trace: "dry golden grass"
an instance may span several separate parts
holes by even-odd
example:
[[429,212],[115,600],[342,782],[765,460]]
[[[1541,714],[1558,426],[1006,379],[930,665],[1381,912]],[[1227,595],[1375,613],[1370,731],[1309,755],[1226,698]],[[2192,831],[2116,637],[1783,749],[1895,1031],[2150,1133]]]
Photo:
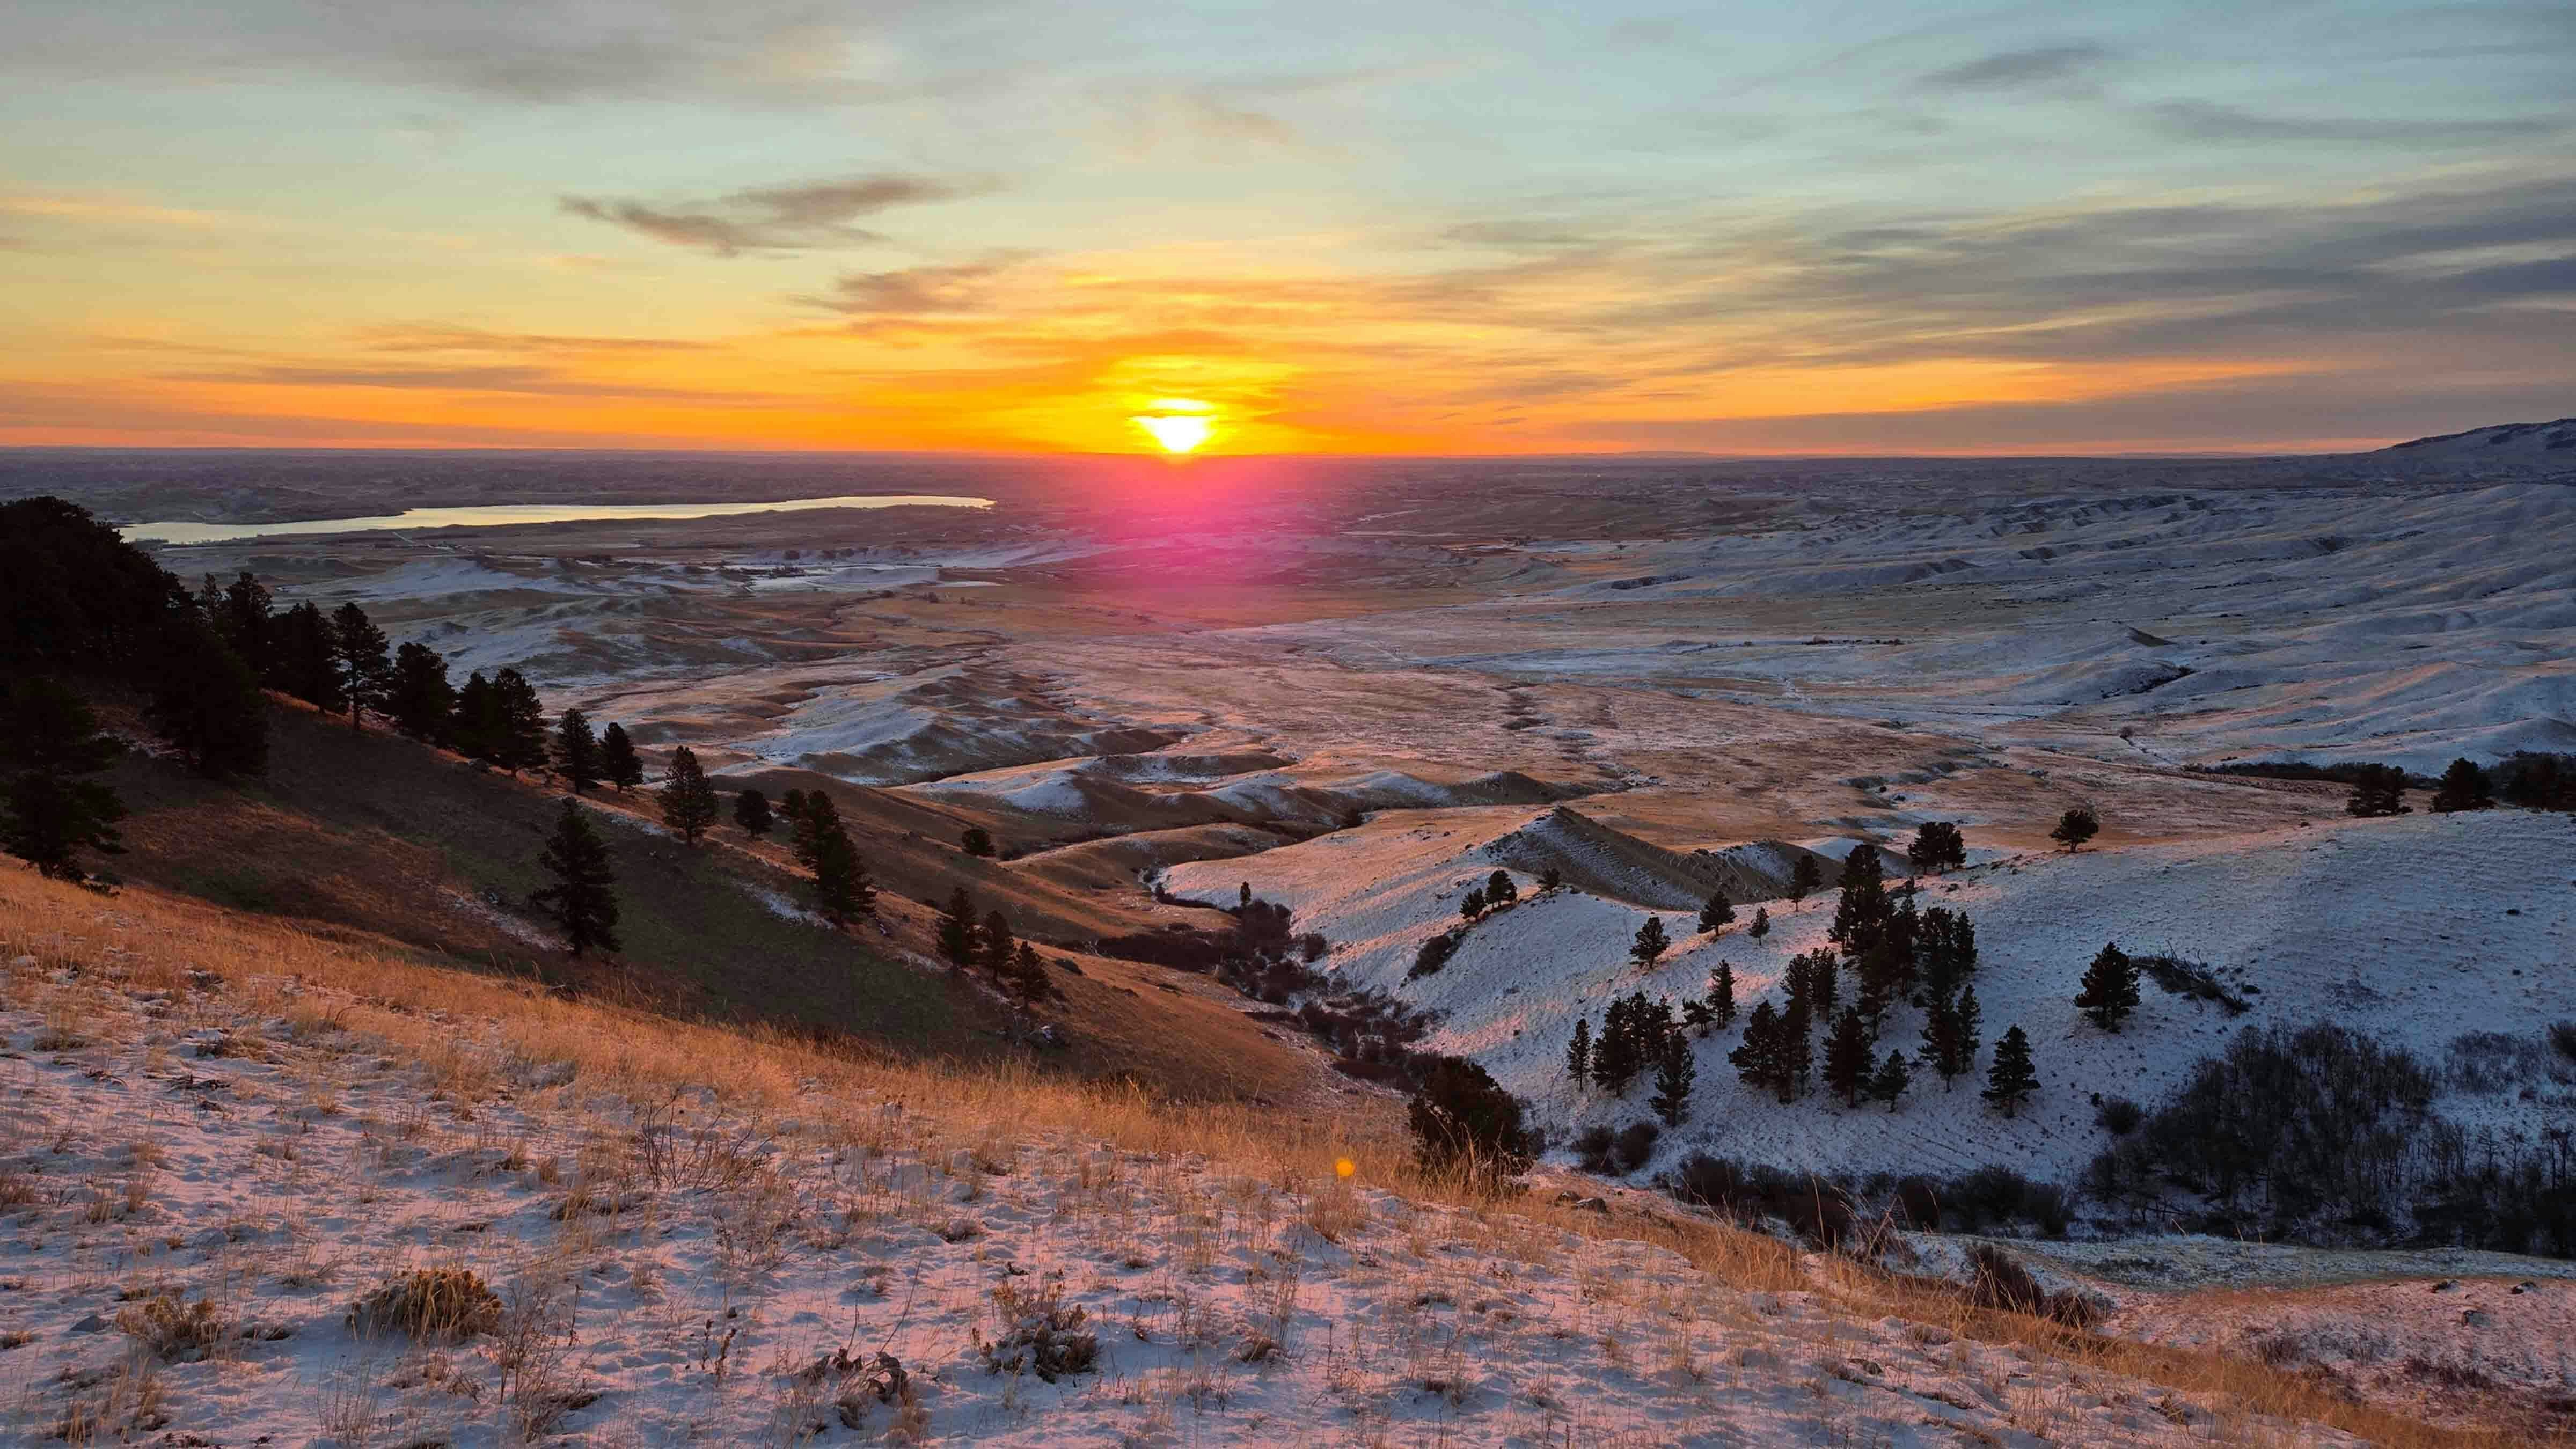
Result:
[[[53,967],[76,965],[133,989],[183,990],[218,977],[229,1009],[248,1016],[314,1014],[316,991],[330,995],[329,1020],[420,1062],[434,1089],[465,1102],[493,1089],[512,1064],[569,1063],[581,1088],[622,1092],[641,1102],[683,1090],[712,1090],[730,1109],[754,1118],[791,1107],[806,1115],[835,1097],[907,1104],[897,1119],[933,1117],[946,1141],[1010,1142],[1025,1132],[1057,1131],[1170,1160],[1194,1156],[1242,1172],[1249,1183],[1305,1194],[1335,1225],[1364,1210],[1335,1167],[1354,1163],[1350,1184],[1457,1211],[1445,1227],[1506,1258],[1534,1261],[1558,1235],[1653,1242],[1720,1280],[1746,1290],[1812,1290],[1856,1317],[1893,1315],[2164,1388],[2228,1415],[2326,1423],[2395,1449],[2500,1449],[2532,1441],[2520,1432],[2439,1429],[2343,1398],[2252,1360],[2110,1339],[2033,1318],[1977,1309],[1944,1290],[1669,1211],[1606,1215],[1556,1206],[1537,1195],[1500,1202],[1481,1197],[1467,1181],[1419,1172],[1392,1114],[1377,1111],[1338,1125],[1237,1105],[1164,1101],[1137,1089],[1071,1082],[1014,1068],[911,1062],[824,1047],[788,1033],[680,1021],[612,1005],[561,999],[529,984],[420,964],[393,944],[342,931],[328,936],[138,888],[110,900],[24,872],[0,871],[0,963],[33,956],[35,966],[7,972],[6,998],[30,1000]],[[881,1109],[852,1107],[837,1129],[852,1143],[902,1134]]]

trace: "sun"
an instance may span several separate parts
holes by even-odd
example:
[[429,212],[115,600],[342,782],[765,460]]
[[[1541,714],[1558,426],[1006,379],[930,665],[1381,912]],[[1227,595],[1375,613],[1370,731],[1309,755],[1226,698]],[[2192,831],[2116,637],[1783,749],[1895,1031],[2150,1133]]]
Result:
[[1160,398],[1154,400],[1145,411],[1132,415],[1129,420],[1143,431],[1168,454],[1183,455],[1190,453],[1208,441],[1214,430],[1213,408],[1209,404],[1191,399]]

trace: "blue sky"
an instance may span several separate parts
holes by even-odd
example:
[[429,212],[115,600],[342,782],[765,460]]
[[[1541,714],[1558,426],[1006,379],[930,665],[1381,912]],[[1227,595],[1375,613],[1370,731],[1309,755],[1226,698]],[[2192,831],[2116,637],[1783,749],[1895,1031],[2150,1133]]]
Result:
[[18,0],[0,66],[0,441],[501,443],[1118,449],[1143,445],[1128,417],[1174,398],[1213,409],[1217,448],[1267,450],[1996,452],[2345,446],[2576,409],[2576,5],[1693,6],[894,4],[581,0],[364,6],[293,0]]

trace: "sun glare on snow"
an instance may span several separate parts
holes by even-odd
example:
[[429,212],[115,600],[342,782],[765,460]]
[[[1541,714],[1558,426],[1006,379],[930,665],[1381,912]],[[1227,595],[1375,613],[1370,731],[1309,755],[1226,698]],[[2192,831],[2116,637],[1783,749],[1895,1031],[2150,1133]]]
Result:
[[1177,455],[1190,453],[1208,441],[1214,430],[1213,410],[1208,404],[1188,399],[1156,399],[1146,411],[1131,416],[1130,420],[1167,453]]

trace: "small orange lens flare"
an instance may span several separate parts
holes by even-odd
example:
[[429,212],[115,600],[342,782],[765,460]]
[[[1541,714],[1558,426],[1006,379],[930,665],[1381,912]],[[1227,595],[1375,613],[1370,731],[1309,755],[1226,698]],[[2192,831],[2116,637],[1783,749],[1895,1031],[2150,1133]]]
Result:
[[1335,1169],[1338,1176],[1346,1179],[1355,1175],[1356,1165],[1354,1161],[1346,1156],[1336,1160]]

